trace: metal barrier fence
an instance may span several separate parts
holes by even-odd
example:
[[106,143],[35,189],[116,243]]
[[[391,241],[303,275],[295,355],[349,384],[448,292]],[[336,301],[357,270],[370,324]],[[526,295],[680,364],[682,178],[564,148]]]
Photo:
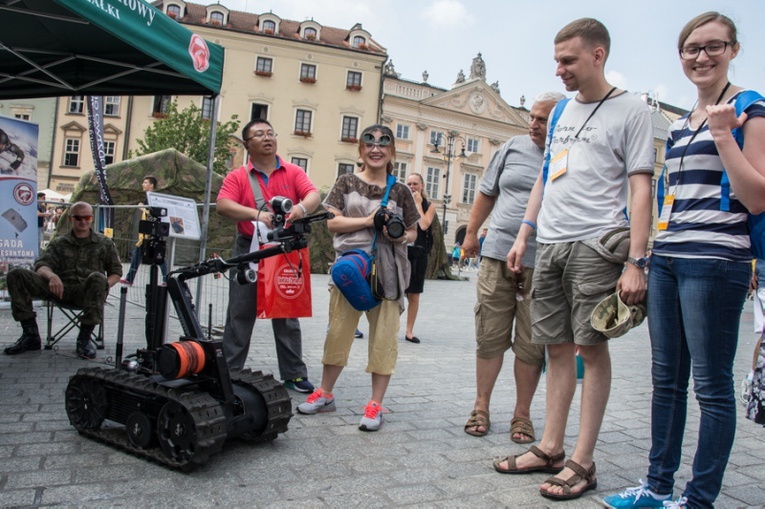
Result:
[[[187,281],[192,295],[196,301],[199,284],[201,284],[200,302],[194,302],[198,317],[203,329],[207,332],[208,324],[212,325],[212,334],[221,335],[224,327],[228,300],[228,281],[224,275],[217,277],[209,275]],[[113,224],[113,239],[123,262],[123,277],[127,274],[138,237],[138,225],[143,207],[135,205],[94,205],[94,229],[98,229],[97,221],[102,210],[113,209],[116,220]],[[168,250],[166,258],[168,265],[168,272],[176,268],[196,263],[199,258],[200,241],[181,239],[168,239]],[[128,304],[146,308],[146,288],[150,280],[150,267],[142,264],[137,271],[133,284],[128,290]],[[210,245],[209,240],[203,258],[206,259],[217,253],[225,257],[229,255],[232,246],[220,246]],[[56,235],[67,233],[70,224],[66,221],[57,225]],[[119,293],[117,285],[110,293],[110,298],[119,300]],[[170,318],[177,319],[174,307],[170,304]],[[171,242],[175,242],[174,259],[171,260]],[[70,203],[63,204],[52,202],[56,205],[70,206]],[[211,213],[214,213],[215,204],[211,204]],[[201,208],[204,204],[198,203],[196,207]],[[161,274],[158,267],[158,274],[161,279]]]

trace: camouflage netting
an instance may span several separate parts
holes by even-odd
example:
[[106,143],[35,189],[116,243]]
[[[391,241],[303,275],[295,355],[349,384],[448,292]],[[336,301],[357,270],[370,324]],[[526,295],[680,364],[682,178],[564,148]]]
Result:
[[[168,149],[106,166],[107,182],[115,205],[135,205],[145,199],[141,184],[145,176],[152,175],[158,179],[157,192],[192,199],[200,204],[204,203],[206,168],[174,149]],[[214,173],[212,177],[210,202],[213,206],[210,210],[206,257],[211,256],[213,252],[225,258],[230,256],[236,230],[234,222],[217,214],[214,207],[224,177]],[[115,241],[124,260],[129,261],[138,236],[138,223],[140,216],[136,209],[116,209],[113,225]],[[312,273],[327,273],[329,264],[334,258],[330,236],[324,223],[317,223],[310,240]],[[81,178],[69,202],[84,201],[93,204],[98,203],[98,184],[94,172],[89,172]],[[199,241],[179,240],[176,245],[175,265],[185,265],[195,263],[199,256]],[[199,210],[200,224],[202,212],[201,205]],[[67,221],[62,221],[61,225],[67,225]]]
[[[135,205],[146,198],[140,186],[145,176],[152,175],[158,179],[157,192],[192,199],[201,205],[204,201],[206,168],[173,148],[106,166],[107,182],[115,205]],[[217,214],[213,205],[210,210],[206,258],[215,253],[225,258],[230,256],[236,230],[234,222]],[[113,225],[115,241],[124,260],[129,261],[137,239],[140,216],[136,208],[116,209]],[[311,255],[311,272],[326,274],[334,258],[333,239],[324,222],[313,223],[309,244]],[[440,223],[437,214],[432,225],[435,242],[429,258],[427,279],[457,279],[451,272]],[[94,172],[89,172],[81,178],[71,198],[70,202],[83,201],[94,204],[98,202],[98,185]],[[176,245],[175,265],[195,264],[199,256],[199,241],[179,240]],[[214,205],[223,180],[222,176],[213,173],[210,201]],[[322,191],[322,200],[327,193]],[[199,210],[201,225],[201,206]]]

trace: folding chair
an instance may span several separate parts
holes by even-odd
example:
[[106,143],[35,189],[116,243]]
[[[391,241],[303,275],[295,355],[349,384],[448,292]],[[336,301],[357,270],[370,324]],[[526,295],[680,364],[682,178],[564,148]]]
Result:
[[[83,308],[67,304],[54,300],[46,300],[47,324],[47,339],[44,348],[47,350],[51,349],[56,343],[74,329],[79,333],[83,311]],[[104,349],[103,330],[103,322],[93,332],[90,339],[97,349]],[[56,309],[60,310],[66,319],[66,323],[53,334],[53,316]]]

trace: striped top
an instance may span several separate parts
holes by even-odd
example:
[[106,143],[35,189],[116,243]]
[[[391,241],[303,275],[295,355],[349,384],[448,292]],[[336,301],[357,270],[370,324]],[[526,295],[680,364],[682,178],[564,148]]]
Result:
[[[723,165],[706,123],[698,133],[688,125],[687,115],[678,119],[670,126],[666,154],[666,166],[668,178],[665,195],[674,194],[675,198],[667,230],[660,231],[654,241],[652,252],[664,256],[684,258],[711,258],[749,262],[752,258],[747,220],[748,210],[736,197],[734,188],[730,188],[730,211],[721,211],[721,180],[723,172]],[[765,102],[759,101],[745,110],[749,119],[759,116],[765,116]],[[726,102],[733,105],[740,92]]]

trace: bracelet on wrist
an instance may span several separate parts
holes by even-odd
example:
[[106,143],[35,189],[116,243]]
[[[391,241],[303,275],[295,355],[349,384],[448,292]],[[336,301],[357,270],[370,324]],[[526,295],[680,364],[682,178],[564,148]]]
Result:
[[532,221],[525,219],[523,221],[522,219],[522,224],[525,224],[532,228],[532,230],[534,230],[535,231],[537,227],[536,226]]
[[308,215],[308,213],[306,207],[301,203],[295,204],[302,209],[304,217]]

